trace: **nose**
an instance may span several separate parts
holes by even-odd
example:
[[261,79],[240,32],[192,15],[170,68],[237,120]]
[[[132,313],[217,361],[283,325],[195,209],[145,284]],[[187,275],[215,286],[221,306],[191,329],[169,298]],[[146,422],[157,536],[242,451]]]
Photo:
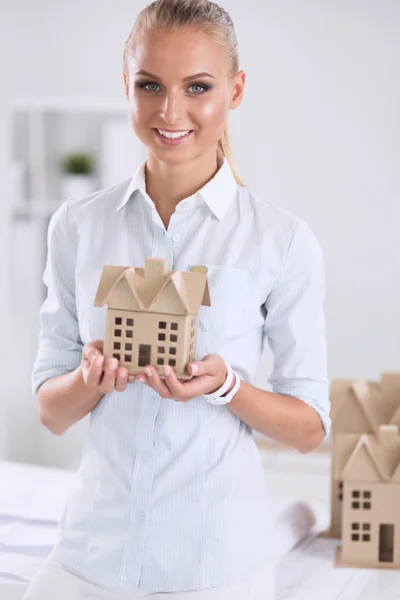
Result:
[[179,97],[178,93],[170,93],[166,95],[165,99],[161,108],[161,116],[168,125],[172,125],[182,120],[184,113],[184,100]]

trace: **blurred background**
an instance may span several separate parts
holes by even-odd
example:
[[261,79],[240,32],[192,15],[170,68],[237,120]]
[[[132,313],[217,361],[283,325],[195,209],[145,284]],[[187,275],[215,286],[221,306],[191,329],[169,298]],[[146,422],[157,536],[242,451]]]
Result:
[[[248,75],[244,102],[230,117],[230,129],[237,169],[247,185],[261,198],[272,201],[305,219],[316,233],[325,253],[327,291],[325,307],[327,326],[329,377],[379,379],[380,372],[399,369],[400,244],[399,240],[400,206],[400,60],[399,37],[400,5],[399,1],[294,0],[228,0],[219,2],[232,14],[238,36],[242,67]],[[30,382],[38,341],[40,308],[46,293],[42,279],[46,256],[46,235],[49,218],[64,199],[112,185],[132,174],[147,153],[129,126],[122,76],[122,55],[124,44],[138,12],[148,3],[139,1],[51,0],[0,0],[0,250],[2,258],[2,284],[0,298],[1,374],[0,421],[0,459],[74,468],[78,465],[88,417],[59,437],[49,433],[39,422]],[[270,350],[266,347],[258,370],[258,386],[266,388],[272,362]]]

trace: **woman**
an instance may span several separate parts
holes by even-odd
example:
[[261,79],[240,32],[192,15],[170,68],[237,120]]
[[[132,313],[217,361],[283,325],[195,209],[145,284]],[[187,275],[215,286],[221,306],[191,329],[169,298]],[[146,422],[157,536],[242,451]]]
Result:
[[[235,30],[227,11],[206,0],[157,0],[141,12],[125,45],[123,73],[133,130],[148,149],[148,156],[133,178],[107,190],[64,203],[52,217],[48,235],[48,257],[45,274],[49,295],[41,310],[41,331],[32,382],[42,424],[58,435],[90,412],[90,425],[79,472],[79,482],[70,495],[60,526],[60,540],[29,587],[25,599],[59,598],[159,598],[166,591],[170,600],[257,600],[273,598],[273,539],[264,476],[252,429],[306,454],[328,437],[330,425],[323,306],[324,284],[322,250],[305,222],[267,202],[261,201],[241,182],[233,166],[227,131],[228,112],[241,104],[246,76],[239,68]],[[167,257],[170,270],[186,270],[194,265],[207,267],[211,306],[200,307],[195,362],[187,366],[192,380],[182,382],[166,366],[162,377],[149,364],[136,379],[114,359],[103,360],[104,310],[92,306],[104,264],[144,266],[145,257]],[[266,338],[274,354],[274,370],[270,378],[272,393],[252,385]]]

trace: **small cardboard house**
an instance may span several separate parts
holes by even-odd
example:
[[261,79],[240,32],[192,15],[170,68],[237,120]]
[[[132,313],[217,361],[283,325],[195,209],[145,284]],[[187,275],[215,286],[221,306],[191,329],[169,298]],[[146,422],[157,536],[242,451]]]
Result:
[[331,528],[326,535],[341,538],[341,543],[336,556],[336,566],[354,566],[374,568],[400,568],[400,562],[400,438],[399,434],[400,418],[400,373],[383,373],[380,382],[336,380],[331,383],[332,453]]
[[172,366],[178,379],[188,379],[192,377],[186,370],[187,364],[195,359],[197,324],[197,316],[201,305],[211,306],[207,277],[207,267],[191,267],[189,271],[169,271],[167,258],[146,258],[144,268],[104,265],[95,299],[94,306],[101,307],[108,304],[107,312],[103,353],[106,358],[115,357],[120,361],[120,366],[125,366],[131,375],[143,372],[146,365],[153,365],[163,377],[163,364]]

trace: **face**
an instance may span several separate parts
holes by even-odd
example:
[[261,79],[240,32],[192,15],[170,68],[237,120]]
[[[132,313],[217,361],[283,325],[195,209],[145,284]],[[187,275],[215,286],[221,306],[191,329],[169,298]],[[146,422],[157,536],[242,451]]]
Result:
[[[126,94],[129,102],[131,122],[136,135],[148,148],[150,152],[162,161],[172,163],[188,160],[212,150],[216,152],[218,142],[226,127],[229,111],[236,108],[242,101],[245,78],[245,74],[241,71],[232,79],[226,52],[210,34],[187,28],[178,32],[168,32],[144,37],[136,46],[134,55],[129,59],[128,73],[124,73]],[[156,130],[180,132],[191,132],[175,140],[168,140]]]

